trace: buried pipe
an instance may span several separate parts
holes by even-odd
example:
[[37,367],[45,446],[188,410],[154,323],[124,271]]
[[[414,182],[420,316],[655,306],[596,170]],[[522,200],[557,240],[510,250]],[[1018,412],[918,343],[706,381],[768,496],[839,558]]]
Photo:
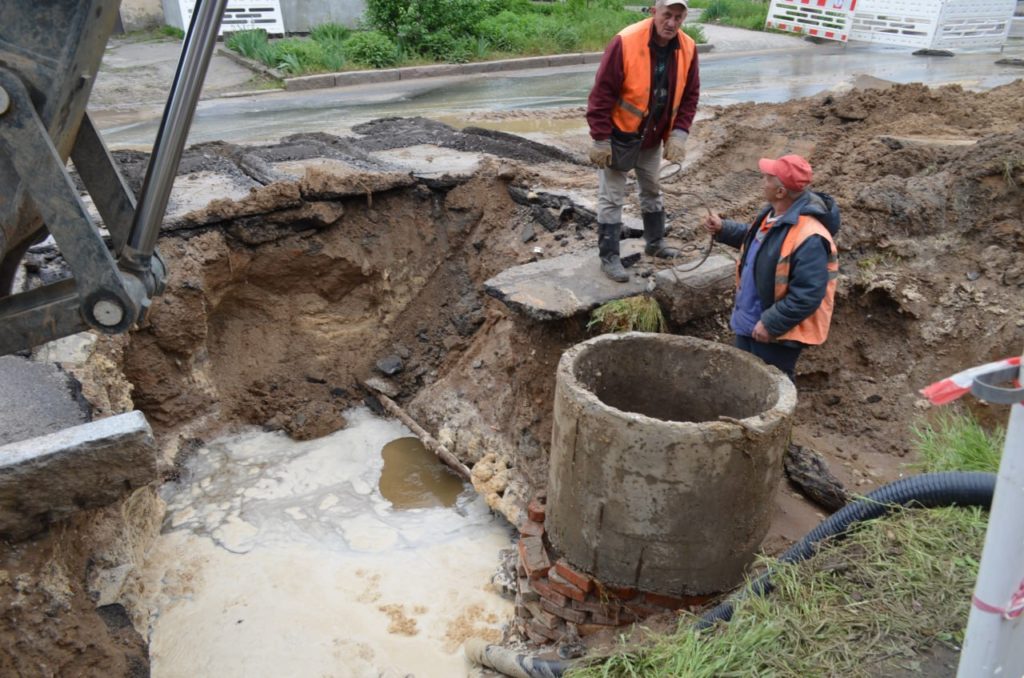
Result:
[[[797,563],[814,555],[820,542],[831,537],[841,537],[859,523],[887,515],[896,507],[934,508],[952,506],[990,508],[996,481],[996,474],[979,472],[945,472],[918,475],[892,482],[873,491],[830,516],[780,556],[779,561],[785,563]],[[576,665],[561,661],[542,660],[528,655],[522,655],[478,639],[469,639],[465,645],[467,657],[484,666],[495,669],[515,678],[557,678]],[[771,592],[774,588],[771,581],[772,569],[751,581],[744,591],[722,603],[703,615],[694,626],[695,630],[707,629],[719,622],[727,622],[732,618],[736,602],[751,594],[761,596]]]

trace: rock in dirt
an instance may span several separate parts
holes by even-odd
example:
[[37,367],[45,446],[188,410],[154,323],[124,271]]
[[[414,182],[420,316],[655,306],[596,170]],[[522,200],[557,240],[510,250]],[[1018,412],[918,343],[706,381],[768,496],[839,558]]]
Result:
[[682,263],[674,267],[666,267],[654,273],[655,281],[654,297],[671,321],[679,325],[728,310],[731,304],[731,293],[735,284],[735,261],[726,255],[714,254],[694,270],[685,270],[694,267],[695,262]]
[[832,474],[823,458],[812,450],[791,443],[784,457],[784,468],[787,478],[800,489],[802,493],[814,502],[831,512],[837,511],[849,502],[850,496],[840,481]]
[[402,359],[398,355],[394,354],[381,359],[376,362],[376,368],[382,373],[388,376],[393,376],[403,370],[404,366]]

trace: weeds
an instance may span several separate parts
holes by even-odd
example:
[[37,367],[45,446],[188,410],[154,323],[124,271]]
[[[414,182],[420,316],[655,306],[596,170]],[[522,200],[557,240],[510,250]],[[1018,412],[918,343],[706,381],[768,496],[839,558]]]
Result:
[[177,27],[168,25],[164,25],[157,29],[157,31],[160,35],[181,40],[185,37],[185,32],[181,29]]
[[[622,0],[570,0],[564,3],[536,4],[523,0],[372,0],[367,4],[366,22],[371,30],[353,31],[340,24],[326,23],[313,28],[308,39],[292,38],[270,41],[263,30],[236,31],[226,38],[226,46],[242,55],[293,75],[340,70],[350,67],[384,67],[439,62],[459,63],[484,60],[513,55],[539,55],[602,50],[616,32],[642,18],[642,13],[623,9]],[[684,31],[700,43],[707,41],[700,26],[684,26]]]
[[912,431],[916,439],[916,446],[921,456],[920,469],[930,472],[955,471],[997,471],[1005,438],[1005,429],[999,428],[993,432],[985,431],[971,414],[950,410],[939,410],[931,421],[913,427]]
[[602,333],[635,331],[648,332],[664,332],[666,328],[665,318],[656,300],[647,296],[635,296],[606,303],[594,310],[586,329]]
[[1008,188],[1013,189],[1019,186],[1015,177],[1016,172],[1024,170],[1024,157],[1015,156],[1003,160],[1003,175]]
[[767,2],[762,2],[758,0],[693,0],[690,6],[702,8],[700,21],[704,23],[715,23],[753,30],[764,30],[769,6]]

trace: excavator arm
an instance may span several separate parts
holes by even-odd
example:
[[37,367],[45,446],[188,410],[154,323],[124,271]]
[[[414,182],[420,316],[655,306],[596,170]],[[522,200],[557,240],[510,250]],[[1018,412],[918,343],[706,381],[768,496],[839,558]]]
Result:
[[[145,320],[153,297],[162,294],[167,273],[156,249],[157,238],[227,0],[200,0],[195,9],[138,202],[129,190],[87,111],[87,102],[108,40],[116,23],[120,0],[5,0],[0,3],[0,356],[90,328],[111,334],[120,333]],[[12,290],[21,259],[29,247],[52,236],[73,274],[70,278],[22,292]],[[107,234],[95,223],[83,203],[67,168],[69,157],[95,205]]]

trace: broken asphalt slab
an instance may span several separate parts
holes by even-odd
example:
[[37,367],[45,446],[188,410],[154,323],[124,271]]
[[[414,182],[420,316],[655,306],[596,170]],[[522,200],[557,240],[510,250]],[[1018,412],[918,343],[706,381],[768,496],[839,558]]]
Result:
[[0,446],[0,536],[17,541],[44,530],[49,523],[61,520],[80,510],[100,507],[116,501],[128,492],[157,479],[157,453],[153,434],[143,414],[133,411],[38,437],[26,439]]
[[[601,272],[598,252],[596,248],[517,266],[506,270],[485,282],[485,292],[533,320],[544,321],[568,318],[588,312],[608,302],[652,291],[674,322],[681,323],[721,311],[729,304],[728,293],[732,288],[735,264],[731,257],[715,254],[694,269],[696,262],[691,260],[681,261],[673,268],[660,261],[652,277],[644,277],[634,272],[626,283],[613,282]],[[640,258],[644,245],[642,239],[623,240],[621,246],[623,261],[628,266]],[[638,269],[626,268],[632,272]]]

